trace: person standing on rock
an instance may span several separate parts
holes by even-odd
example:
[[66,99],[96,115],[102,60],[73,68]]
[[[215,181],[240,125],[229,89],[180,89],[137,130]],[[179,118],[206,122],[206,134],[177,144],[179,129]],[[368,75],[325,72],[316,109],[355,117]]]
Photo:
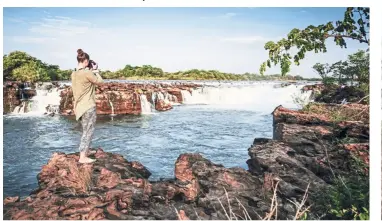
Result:
[[88,153],[95,127],[96,117],[95,87],[101,85],[103,81],[101,77],[97,72],[93,72],[89,68],[90,56],[81,49],[77,49],[77,56],[78,66],[71,76],[72,82],[72,86],[74,101],[74,110],[77,121],[81,120],[83,131],[79,147],[80,155],[79,163],[92,163],[96,161],[88,157]]

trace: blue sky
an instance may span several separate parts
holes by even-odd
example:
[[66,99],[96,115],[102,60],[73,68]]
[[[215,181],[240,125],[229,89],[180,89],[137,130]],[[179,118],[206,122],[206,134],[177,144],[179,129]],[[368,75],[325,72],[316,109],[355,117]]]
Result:
[[[56,64],[65,69],[76,67],[76,50],[80,48],[89,53],[91,58],[98,62],[101,69],[116,70],[122,68],[127,64],[136,65],[148,64],[159,67],[166,71],[175,71],[195,68],[202,69],[210,69],[233,73],[242,73],[247,72],[258,73],[260,64],[267,59],[267,53],[264,49],[264,44],[270,40],[276,41],[287,35],[292,28],[304,28],[310,24],[317,25],[330,21],[342,19],[345,8],[4,8],[4,54],[17,50],[24,51],[50,64]],[[366,48],[357,42],[349,40],[347,49],[341,49],[329,40],[328,53],[322,54],[309,53],[299,66],[293,66],[291,70],[292,74],[299,74],[306,77],[318,76],[310,68],[317,62],[326,63],[332,63],[342,59],[346,59],[347,55]],[[266,74],[280,73],[279,67],[268,70]]]

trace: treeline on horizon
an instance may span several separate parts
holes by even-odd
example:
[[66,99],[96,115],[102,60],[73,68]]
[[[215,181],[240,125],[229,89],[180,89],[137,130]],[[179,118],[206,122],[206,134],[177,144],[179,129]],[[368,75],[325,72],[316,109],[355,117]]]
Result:
[[[149,80],[232,80],[236,81],[271,80],[310,80],[315,81],[322,80],[319,78],[314,78],[306,79],[299,75],[295,76],[291,75],[282,76],[282,74],[264,75],[248,73],[240,74],[225,73],[215,70],[205,70],[193,69],[185,71],[171,72],[165,72],[160,68],[149,65],[137,66],[126,65],[124,68],[113,72],[108,70],[101,71],[101,76],[105,79],[131,79],[138,80],[142,79]],[[73,70],[63,70],[57,65],[48,64],[22,51],[15,51],[3,56],[3,81],[10,81],[34,82],[43,81],[53,81],[70,80],[70,77]]]

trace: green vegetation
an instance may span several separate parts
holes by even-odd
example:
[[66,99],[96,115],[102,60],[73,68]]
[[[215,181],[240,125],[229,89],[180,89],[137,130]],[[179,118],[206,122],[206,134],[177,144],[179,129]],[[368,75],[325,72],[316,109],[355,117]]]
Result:
[[335,84],[346,84],[348,81],[352,87],[356,82],[359,88],[362,88],[368,91],[369,87],[369,68],[370,64],[369,57],[369,53],[360,49],[359,51],[349,56],[347,61],[339,61],[331,65],[327,64],[316,63],[313,67],[317,74],[322,78],[322,82],[326,85]]
[[[321,93],[316,95],[316,98],[321,101],[325,101],[332,100],[334,97],[339,96],[340,93],[346,94],[346,98],[348,102],[361,102],[365,104],[369,104],[369,79],[370,73],[369,62],[369,53],[360,49],[359,51],[351,55],[349,55],[347,61],[339,61],[331,65],[327,64],[316,63],[313,68],[317,74],[321,76],[325,89]],[[339,91],[339,85],[343,85],[343,84],[351,86],[341,91],[343,92]]]
[[159,68],[150,66],[151,65],[136,66],[126,65],[124,68],[114,72],[109,71],[105,71],[101,73],[102,77],[106,79],[141,79],[174,80],[233,80],[237,81],[250,80],[303,80],[304,78],[300,76],[282,76],[278,74],[262,76],[262,75],[246,73],[244,74],[238,74],[226,73],[220,72],[216,70],[205,70],[193,69],[185,71],[180,71],[172,73],[166,72]]
[[[298,76],[282,76],[278,74],[270,75],[263,75],[247,73],[243,74],[239,74],[225,73],[214,70],[202,70],[194,69],[185,71],[181,71],[173,73],[164,72],[161,68],[154,67],[149,65],[137,66],[126,65],[123,69],[118,70],[114,72],[110,71],[101,71],[101,74],[104,79],[123,79],[138,80],[142,79],[149,80],[232,80],[241,81],[250,80],[254,81],[259,80],[309,80],[297,75]],[[4,68],[3,66],[4,80],[29,81],[29,82],[44,81],[70,80],[70,76],[73,70],[62,70],[56,65],[49,65],[36,58],[31,56],[24,52],[19,51],[15,51],[3,56]]]
[[[324,188],[320,191],[310,196],[310,200],[314,202],[310,211],[314,211],[315,214],[323,214],[319,219],[332,220],[369,220],[369,177],[368,173],[369,169],[369,165],[365,163],[356,152],[352,153],[350,162],[347,166],[350,172],[346,174],[336,174],[332,169],[332,182],[330,186]],[[316,114],[321,116],[325,116],[332,121],[334,126],[341,121],[360,121],[367,124],[369,121],[369,106],[365,105],[357,108],[347,108],[340,105],[331,106],[321,103],[310,103],[301,110],[305,113]],[[347,144],[354,144],[362,142],[357,138],[347,137],[341,138],[337,137],[333,137],[330,145],[339,146]],[[368,150],[359,149],[358,152],[364,152],[365,155],[369,155]],[[335,165],[330,162],[328,157],[328,166]],[[317,219],[317,217],[312,217],[308,214],[309,219]]]
[[55,65],[51,65],[47,64],[36,58],[31,56],[24,52],[19,51],[15,51],[3,56],[3,80],[13,80],[33,82],[40,81],[51,81],[69,79],[72,72],[71,70],[60,70],[59,66]]
[[368,166],[360,160],[357,156],[353,156],[353,161],[351,166],[355,169],[356,172],[345,176],[336,175],[331,186],[322,190],[322,192],[312,196],[315,203],[314,210],[320,214],[326,214],[324,218],[327,219],[361,220],[369,220],[369,177],[365,171],[368,171]]
[[[326,40],[329,38],[333,38],[335,43],[342,48],[347,46],[345,39],[350,39],[358,41],[361,43],[369,45],[370,41],[369,36],[370,21],[369,8],[357,7],[358,8],[350,7],[345,10],[343,21],[333,21],[323,24],[317,26],[311,25],[301,30],[296,28],[290,31],[287,37],[282,39],[277,42],[270,41],[265,44],[265,50],[269,50],[269,59],[260,66],[260,75],[265,72],[267,67],[274,65],[280,64],[282,76],[286,75],[289,71],[293,60],[296,66],[300,64],[300,60],[304,59],[306,53],[313,51],[317,53],[321,52],[325,53],[327,51],[326,44]],[[291,49],[297,49],[297,53],[294,55],[291,54]]]

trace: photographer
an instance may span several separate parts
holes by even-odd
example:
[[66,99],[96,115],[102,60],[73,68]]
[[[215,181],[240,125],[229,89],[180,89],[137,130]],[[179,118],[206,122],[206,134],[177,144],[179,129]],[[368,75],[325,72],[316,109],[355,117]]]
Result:
[[80,153],[79,163],[92,163],[96,160],[87,157],[95,127],[96,118],[95,87],[101,85],[103,81],[97,70],[98,66],[94,61],[90,60],[90,56],[81,49],[77,49],[77,54],[78,68],[71,74],[72,83],[72,87],[74,99],[74,110],[77,122],[79,120],[81,120],[83,131],[80,143],[79,149]]

